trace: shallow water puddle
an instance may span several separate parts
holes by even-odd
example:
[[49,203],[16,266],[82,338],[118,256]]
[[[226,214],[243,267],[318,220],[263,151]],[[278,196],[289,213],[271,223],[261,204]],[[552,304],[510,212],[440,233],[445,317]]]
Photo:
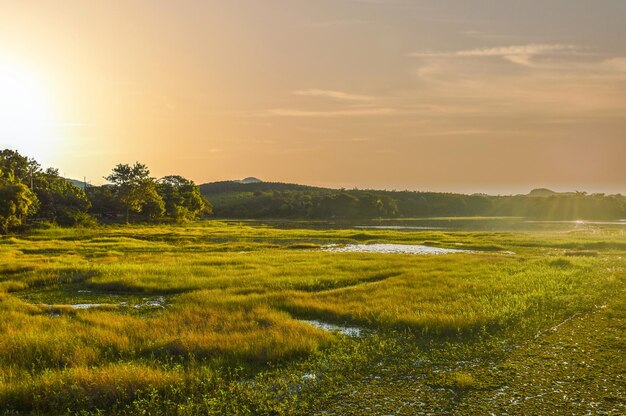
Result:
[[439,255],[437,254],[460,253],[471,253],[471,250],[455,249],[433,247],[422,245],[388,244],[349,244],[345,245],[327,245],[322,248],[323,251],[332,252],[348,252],[371,253],[396,254],[417,254],[421,255],[430,254]]
[[396,226],[392,225],[376,226],[354,226],[353,228],[358,229],[362,229],[385,230],[443,230],[448,229],[447,227],[425,226]]
[[148,298],[143,298],[143,303],[130,305],[126,302],[121,302],[120,305],[123,306],[129,306],[135,309],[148,308],[160,308],[165,309],[165,302],[166,300],[164,296],[160,296],[152,299]]
[[164,304],[165,302],[165,297],[161,296],[153,300],[148,299],[144,298],[145,304],[146,306],[151,307],[165,308]]
[[344,335],[351,337],[359,337],[362,335],[363,329],[357,327],[353,327],[337,325],[317,320],[301,320],[299,321],[320,329],[331,332],[338,332]]
[[100,307],[103,304],[95,303],[85,303],[83,304],[76,304],[68,305],[72,308],[78,310],[94,308]]
[[[142,298],[143,302],[139,304],[130,304],[124,301],[117,304],[118,305],[122,307],[130,307],[135,309],[150,308],[160,308],[164,309],[166,308],[165,304],[166,300],[164,296],[160,296],[156,298]],[[75,310],[83,310],[101,307],[102,305],[112,306],[116,305],[116,304],[106,303],[108,304],[98,303],[78,303],[76,304],[69,304],[68,306]]]

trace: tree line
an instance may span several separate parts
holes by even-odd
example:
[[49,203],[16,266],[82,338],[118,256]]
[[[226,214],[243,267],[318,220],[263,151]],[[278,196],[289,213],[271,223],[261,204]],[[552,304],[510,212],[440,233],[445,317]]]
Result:
[[626,198],[622,195],[589,194],[581,192],[559,194],[554,192],[545,196],[521,195],[495,196],[480,194],[472,195],[430,192],[329,189],[297,185],[265,183],[255,184],[243,184],[232,181],[200,185],[202,193],[212,201],[215,216],[226,218],[361,219],[460,216],[512,216],[548,220],[598,219],[609,220],[626,218]]
[[97,222],[133,222],[190,221],[211,213],[213,208],[194,182],[181,176],[173,175],[157,179],[151,176],[147,166],[138,162],[133,165],[118,164],[106,178],[109,184],[96,187],[89,186],[82,189],[59,175],[59,171],[53,168],[43,169],[37,161],[12,150],[5,149],[0,152],[0,233],[23,226],[28,221],[50,222],[65,226],[80,225],[93,225]]
[[330,189],[291,184],[262,182],[258,183],[218,182],[197,186],[194,182],[181,176],[172,175],[157,179],[151,176],[148,167],[142,163],[116,165],[106,179],[108,184],[81,188],[59,175],[59,171],[53,168],[43,169],[38,162],[6,148],[0,152],[0,234],[21,227],[28,222],[48,222],[66,226],[118,222],[182,222],[194,220],[213,213],[220,218],[351,219],[398,218],[445,216],[513,216],[551,220],[596,219],[612,220],[626,218],[626,197],[621,195],[589,194],[582,192],[560,194],[545,190],[537,190],[528,195],[500,196],[426,192]]

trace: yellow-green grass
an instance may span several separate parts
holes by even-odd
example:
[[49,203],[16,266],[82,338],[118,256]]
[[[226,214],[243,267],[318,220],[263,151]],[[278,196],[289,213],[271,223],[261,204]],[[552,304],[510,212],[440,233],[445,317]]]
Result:
[[[312,327],[299,319],[313,319],[362,326],[378,337],[396,330],[412,333],[417,339],[454,339],[467,343],[484,336],[524,338],[577,313],[591,310],[624,285],[624,256],[626,237],[619,228],[526,233],[304,229],[281,229],[232,223],[209,222],[180,226],[115,226],[92,229],[47,229],[0,240],[0,409],[56,413],[70,402],[79,409],[114,408],[123,413],[124,407],[154,394],[162,401],[193,397],[210,407],[223,395],[240,395],[246,384],[222,394],[229,382],[205,382],[199,374],[221,377],[234,371],[242,381],[271,365],[287,365],[323,352],[329,354],[345,342],[341,336]],[[387,242],[473,249],[479,252],[433,256],[325,252],[318,249],[321,244]],[[146,307],[143,297],[165,296],[164,307]],[[78,303],[107,304],[98,308],[77,310],[69,306]],[[460,375],[455,384],[471,384]]]
[[[620,260],[577,258],[573,259],[527,258],[498,255],[448,255],[439,257],[411,257],[403,259],[405,263],[397,266],[398,275],[380,282],[314,293],[293,293],[285,303],[287,309],[297,314],[316,317],[321,316],[332,321],[346,321],[382,327],[408,328],[423,333],[431,332],[452,334],[517,325],[536,324],[541,321],[548,321],[589,307],[607,296],[617,283]],[[524,317],[534,317],[527,323]]]

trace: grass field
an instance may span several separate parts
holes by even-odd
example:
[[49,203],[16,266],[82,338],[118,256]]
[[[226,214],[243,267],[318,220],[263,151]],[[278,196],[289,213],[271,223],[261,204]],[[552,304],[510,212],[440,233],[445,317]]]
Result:
[[[297,414],[556,414],[626,414],[626,271],[626,227],[593,225],[520,232],[306,228],[275,228],[258,224],[214,221],[183,226],[113,226],[90,229],[43,229],[0,239],[0,410],[7,414]],[[320,250],[327,244],[411,243],[415,244],[469,250],[462,253],[427,255],[330,252]],[[308,320],[359,328],[361,336],[349,336],[315,327]]]

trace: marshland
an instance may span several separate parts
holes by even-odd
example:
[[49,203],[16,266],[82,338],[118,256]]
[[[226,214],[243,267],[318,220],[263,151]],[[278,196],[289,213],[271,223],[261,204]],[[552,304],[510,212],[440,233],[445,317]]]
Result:
[[626,0],[487,1],[483,0],[207,0],[164,1],[0,0],[0,416],[207,416],[626,415]]
[[[0,407],[5,414],[436,414],[516,413],[535,414],[559,408],[568,413],[625,413],[624,346],[626,229],[620,225],[568,225],[532,231],[408,230],[283,226],[241,221],[206,221],[180,225],[113,225],[88,228],[42,227],[0,239]],[[387,244],[456,249],[442,254],[335,250],[330,248]]]

